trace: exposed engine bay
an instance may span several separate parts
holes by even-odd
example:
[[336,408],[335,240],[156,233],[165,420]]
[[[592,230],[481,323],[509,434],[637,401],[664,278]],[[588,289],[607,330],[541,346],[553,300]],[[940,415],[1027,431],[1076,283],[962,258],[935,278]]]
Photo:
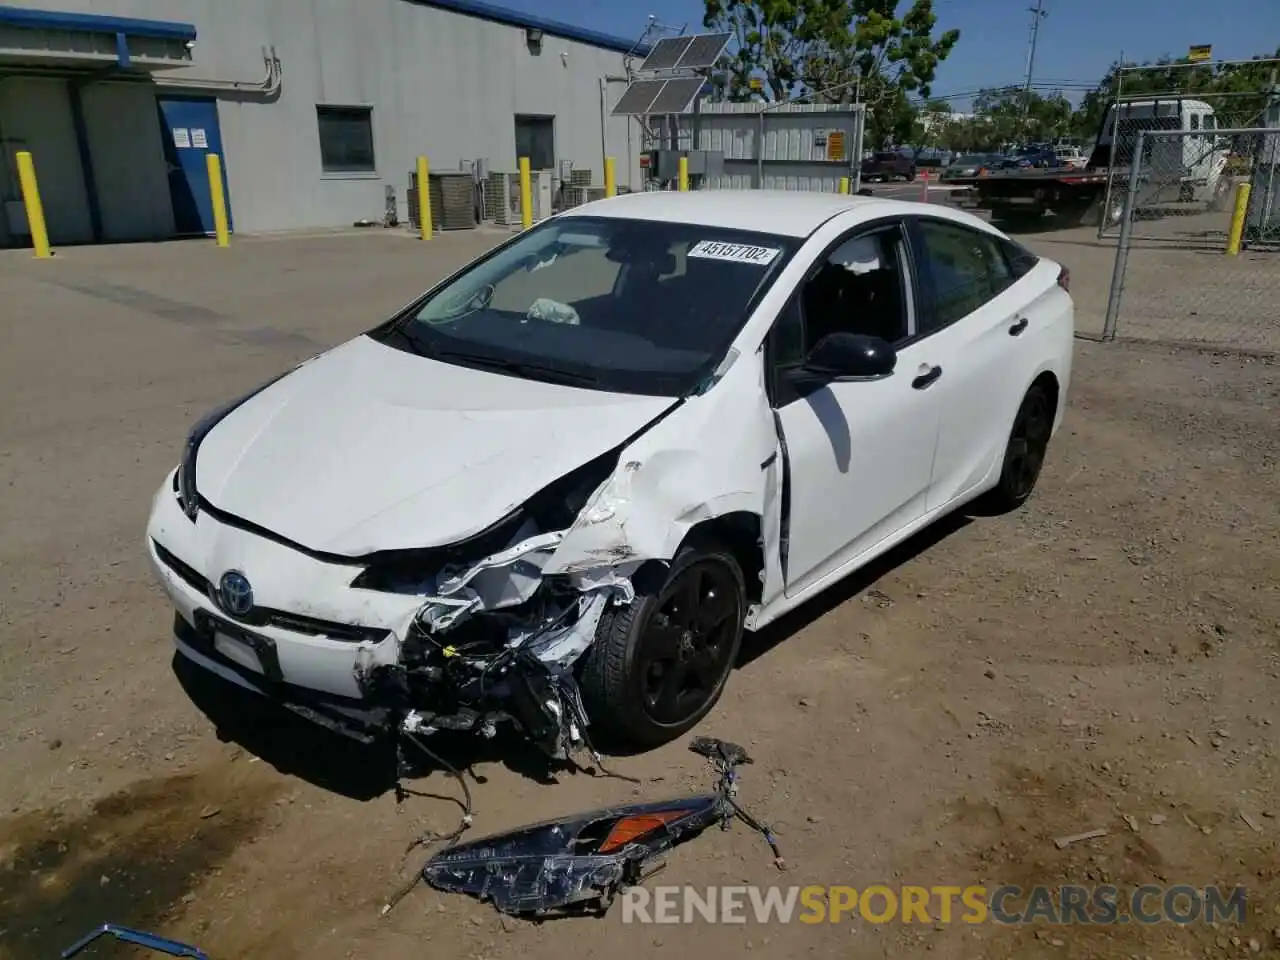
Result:
[[[630,604],[636,597],[630,578],[643,562],[622,558],[569,572],[544,574],[570,528],[607,519],[600,509],[609,492],[596,489],[616,464],[616,453],[586,464],[466,543],[373,564],[354,586],[420,595],[424,602],[405,629],[394,664],[364,659],[357,663],[357,678],[368,697],[391,707],[397,731],[422,736],[441,731],[472,731],[492,738],[501,722],[513,722],[552,759],[566,760],[578,749],[592,750],[586,731],[589,722],[574,674],[575,665],[592,643],[608,606]],[[425,579],[416,574],[431,560],[441,562],[438,573]],[[505,541],[504,547],[484,556],[481,552]],[[594,493],[594,507],[584,511]]]

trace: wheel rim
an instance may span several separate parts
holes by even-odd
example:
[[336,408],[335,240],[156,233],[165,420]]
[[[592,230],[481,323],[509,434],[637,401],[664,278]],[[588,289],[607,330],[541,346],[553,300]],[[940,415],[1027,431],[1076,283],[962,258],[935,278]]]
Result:
[[635,669],[644,711],[653,722],[663,726],[677,726],[700,711],[718,691],[731,665],[735,637],[742,620],[741,602],[734,576],[722,563],[704,559],[685,568],[665,588],[641,638]]
[[1041,394],[1034,393],[1027,397],[1017,415],[1011,437],[1006,469],[1012,492],[1018,500],[1029,495],[1036,482],[1044,460],[1050,429],[1047,403]]

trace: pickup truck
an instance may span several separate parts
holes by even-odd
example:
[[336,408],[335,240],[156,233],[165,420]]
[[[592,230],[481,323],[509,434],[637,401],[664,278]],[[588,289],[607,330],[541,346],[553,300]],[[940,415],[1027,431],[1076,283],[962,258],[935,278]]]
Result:
[[897,179],[911,181],[916,179],[917,172],[915,159],[893,152],[880,152],[862,161],[860,169],[861,181],[866,182],[885,182]]
[[[987,210],[994,219],[1025,225],[1038,222],[1048,213],[1062,226],[1115,224],[1121,217],[1128,184],[1130,167],[1139,131],[1197,131],[1191,135],[1172,138],[1147,138],[1139,176],[1137,203],[1146,212],[1190,204],[1217,210],[1225,201],[1231,186],[1224,174],[1226,151],[1214,133],[1214,109],[1204,101],[1176,98],[1112,103],[1105,116],[1088,163],[1080,168],[1035,169],[981,168],[973,176],[956,178],[950,182],[968,188],[952,195],[958,206]],[[1111,194],[1107,198],[1107,180],[1111,181]]]

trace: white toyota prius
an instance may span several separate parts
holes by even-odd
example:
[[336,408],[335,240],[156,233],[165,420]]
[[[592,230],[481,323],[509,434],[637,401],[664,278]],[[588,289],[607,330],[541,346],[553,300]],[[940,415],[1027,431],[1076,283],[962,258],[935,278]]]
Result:
[[634,747],[655,746],[690,730],[716,703],[733,669],[744,631],[762,628],[945,514],[981,498],[987,508],[1014,509],[1030,495],[1063,412],[1073,359],[1074,310],[1066,270],[970,215],[946,207],[833,194],[710,191],[633,194],[583,205],[523,232],[437,285],[381,325],[306,362],[201,420],[190,432],[182,459],[155,496],[146,539],[154,570],[174,604],[177,651],[196,664],[340,731],[368,740],[398,730],[470,729],[485,734],[510,720],[556,757],[589,742],[588,725]]

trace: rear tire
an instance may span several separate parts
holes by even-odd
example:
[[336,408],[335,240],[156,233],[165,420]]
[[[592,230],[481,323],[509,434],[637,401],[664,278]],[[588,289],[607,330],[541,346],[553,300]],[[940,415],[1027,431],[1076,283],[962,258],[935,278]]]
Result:
[[1030,496],[1035,487],[1044,462],[1056,412],[1048,392],[1040,385],[1033,385],[1026,394],[1017,412],[1006,448],[999,479],[995,487],[984,495],[981,502],[982,511],[994,514],[1008,513],[1020,507]]
[[650,749],[676,739],[698,724],[718,701],[736,663],[742,639],[747,603],[744,576],[734,555],[716,543],[683,546],[665,572],[636,585],[636,599],[628,606],[610,607],[600,621],[594,642],[583,657],[579,681],[588,718],[624,748]]

